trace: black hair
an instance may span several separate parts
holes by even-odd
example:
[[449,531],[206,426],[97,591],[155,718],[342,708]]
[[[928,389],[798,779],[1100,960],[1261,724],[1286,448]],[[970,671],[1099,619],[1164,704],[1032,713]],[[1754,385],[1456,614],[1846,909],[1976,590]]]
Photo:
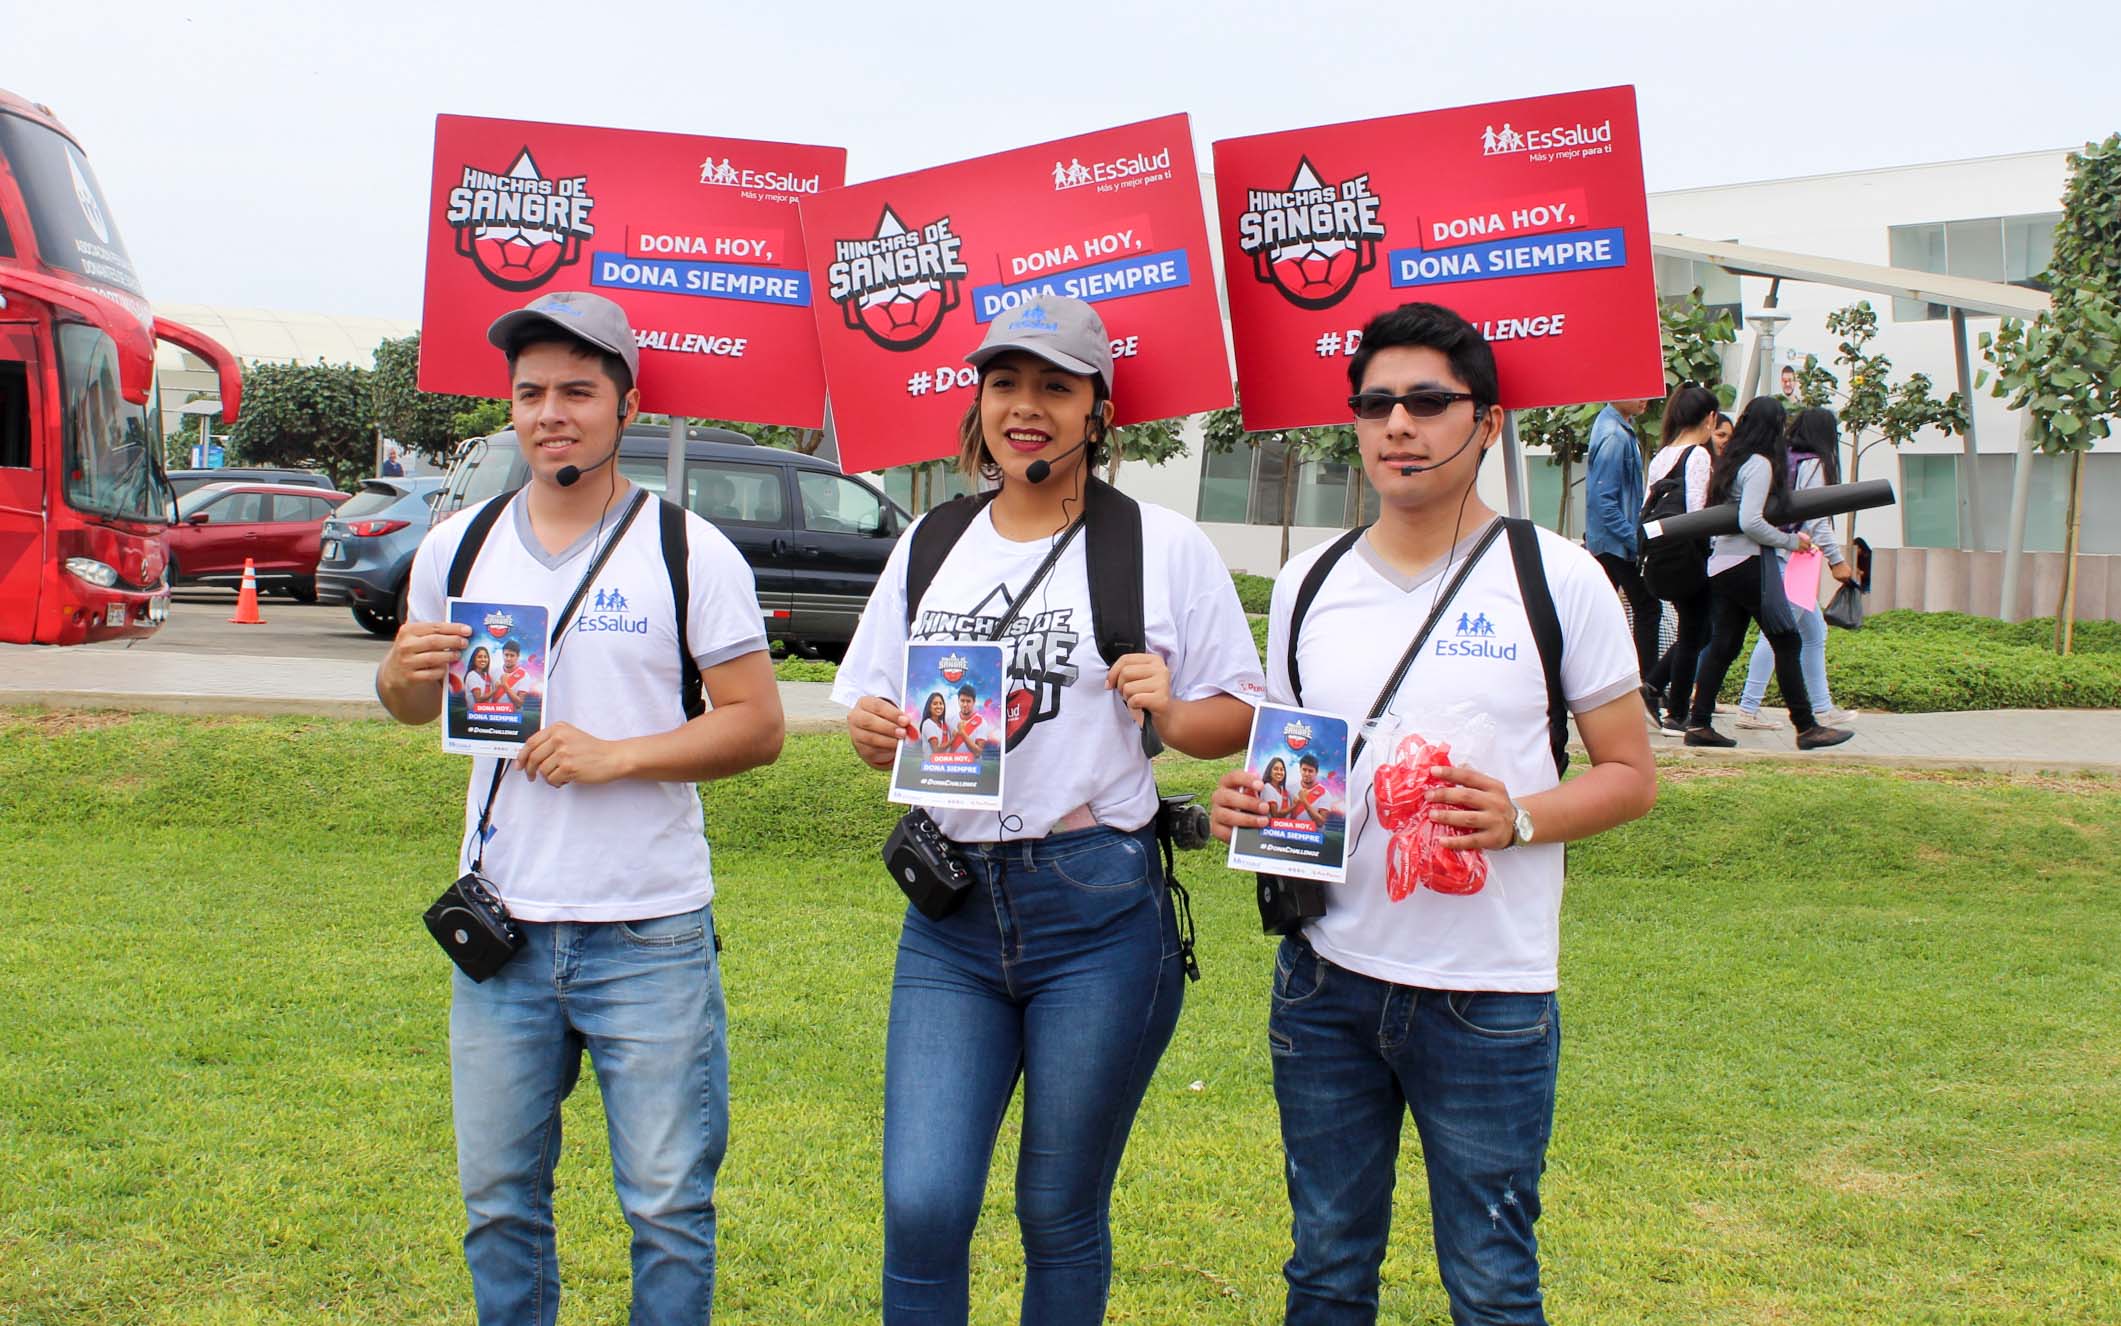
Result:
[[1678,437],[1708,421],[1718,413],[1718,399],[1712,391],[1700,385],[1690,383],[1681,386],[1672,392],[1666,401],[1661,424],[1661,445],[1671,446]]
[[1299,766],[1309,766],[1313,768],[1319,767],[1319,762],[1317,758],[1314,754],[1306,753],[1299,758]]
[[976,689],[968,683],[960,686],[957,692],[959,698],[976,698],[977,694]]
[[1728,426],[1734,426],[1730,415],[1719,410],[1716,417],[1719,422]]
[[513,650],[520,654],[526,652],[518,640],[511,638],[502,643],[500,647],[503,652]]
[[1361,392],[1367,365],[1378,351],[1396,347],[1429,348],[1444,354],[1454,374],[1464,382],[1477,410],[1493,407],[1500,397],[1493,350],[1477,328],[1453,310],[1438,304],[1412,301],[1373,316],[1363,329],[1359,347],[1349,360],[1348,373],[1351,392]]
[[1841,483],[1838,459],[1839,438],[1837,418],[1831,409],[1815,406],[1800,411],[1790,422],[1786,445],[1790,452],[1813,456],[1821,460],[1823,481],[1828,484]]
[[516,335],[505,352],[511,384],[518,360],[526,350],[539,345],[559,345],[596,360],[615,387],[617,394],[622,401],[634,386],[633,375],[620,355],[592,344],[555,327],[534,327]]
[[1718,456],[1711,474],[1708,499],[1711,506],[1730,500],[1736,476],[1746,461],[1758,454],[1770,462],[1771,477],[1770,498],[1786,487],[1785,409],[1773,396],[1757,396],[1745,406],[1736,422],[1732,436]]

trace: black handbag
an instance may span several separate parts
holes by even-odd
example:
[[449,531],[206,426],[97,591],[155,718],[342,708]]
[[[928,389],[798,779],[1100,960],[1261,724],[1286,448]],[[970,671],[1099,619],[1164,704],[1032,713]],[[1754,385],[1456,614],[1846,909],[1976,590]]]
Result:
[[1823,610],[1826,623],[1830,626],[1853,630],[1862,629],[1866,614],[1864,593],[1854,582],[1845,582],[1840,585]]

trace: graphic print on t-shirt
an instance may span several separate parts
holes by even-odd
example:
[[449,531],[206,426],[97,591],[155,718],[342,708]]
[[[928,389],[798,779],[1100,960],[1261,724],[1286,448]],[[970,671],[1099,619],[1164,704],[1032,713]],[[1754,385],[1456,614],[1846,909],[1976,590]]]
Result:
[[[999,642],[1007,649],[1008,663],[1004,717],[1006,736],[1005,750],[1014,751],[1034,726],[1057,715],[1063,695],[1081,673],[1074,656],[1084,637],[1076,627],[1076,614],[1073,607],[1018,615]],[[964,613],[941,608],[924,610],[910,637],[915,640],[987,640],[1016,602],[1005,584],[998,584]]]

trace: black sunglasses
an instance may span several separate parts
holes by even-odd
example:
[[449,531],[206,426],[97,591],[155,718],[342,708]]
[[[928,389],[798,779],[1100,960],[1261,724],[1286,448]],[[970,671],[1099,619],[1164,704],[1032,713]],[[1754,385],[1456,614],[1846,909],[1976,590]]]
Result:
[[1411,417],[1418,419],[1429,419],[1439,417],[1459,400],[1473,401],[1475,397],[1471,393],[1426,389],[1399,395],[1381,392],[1365,392],[1348,397],[1347,402],[1356,418],[1367,420],[1383,420],[1390,416],[1395,406],[1404,406]]

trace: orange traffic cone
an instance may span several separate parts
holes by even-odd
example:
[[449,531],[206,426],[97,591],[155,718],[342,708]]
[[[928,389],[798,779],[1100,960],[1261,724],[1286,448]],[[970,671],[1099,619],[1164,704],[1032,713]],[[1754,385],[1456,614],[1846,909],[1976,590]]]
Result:
[[259,610],[257,583],[253,559],[246,558],[235,614],[228,620],[233,624],[265,624]]

